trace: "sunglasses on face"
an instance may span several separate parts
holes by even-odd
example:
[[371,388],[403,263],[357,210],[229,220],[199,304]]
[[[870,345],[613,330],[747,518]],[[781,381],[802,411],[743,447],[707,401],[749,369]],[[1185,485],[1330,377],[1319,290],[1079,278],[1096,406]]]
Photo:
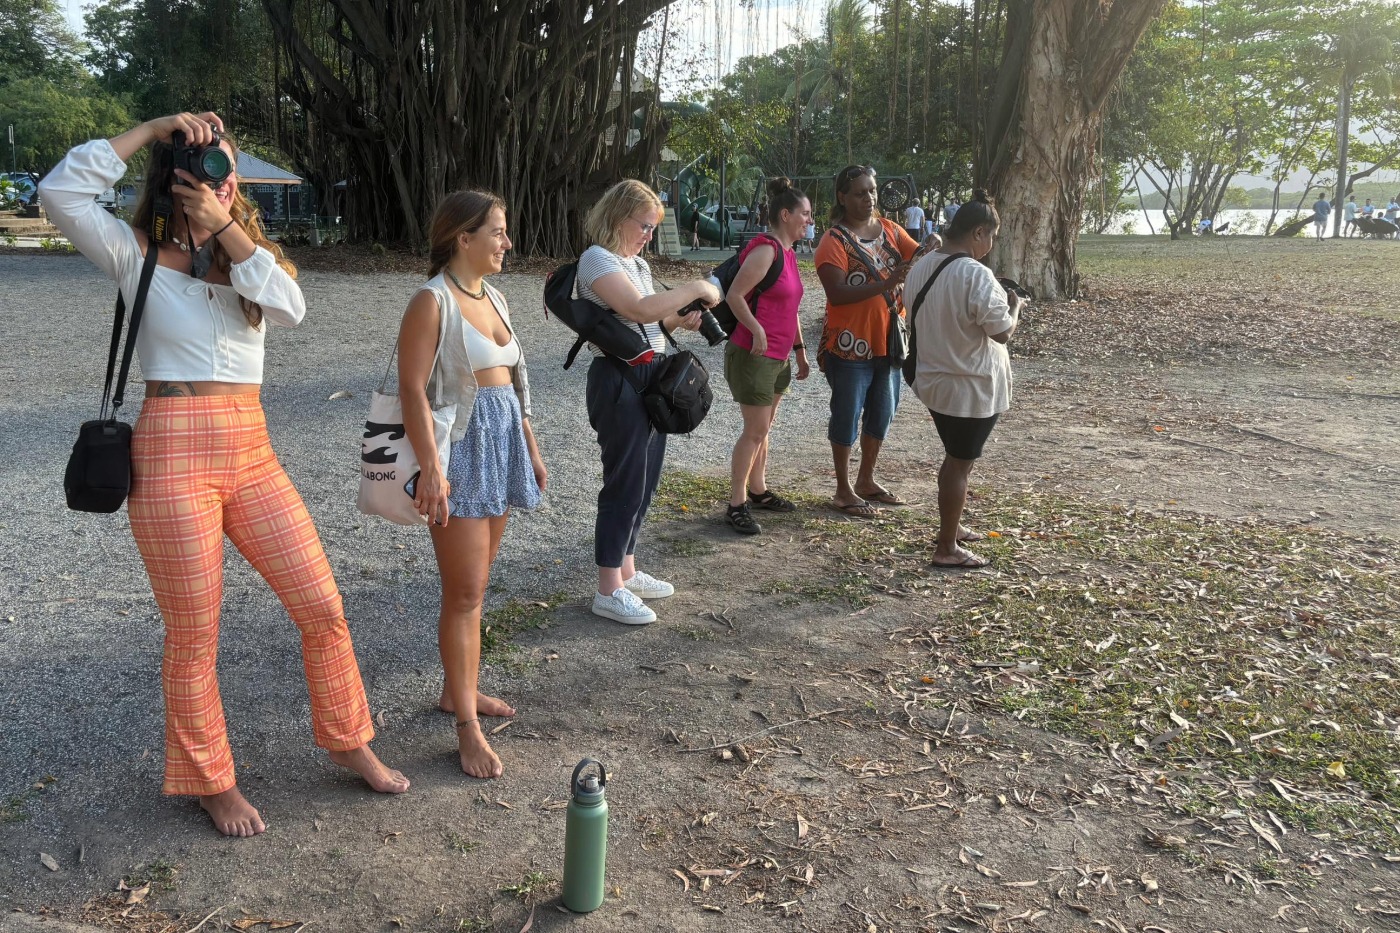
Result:
[[845,170],[841,173],[840,180],[843,185],[857,178],[869,175],[872,176],[875,174],[873,167],[867,166],[854,166]]

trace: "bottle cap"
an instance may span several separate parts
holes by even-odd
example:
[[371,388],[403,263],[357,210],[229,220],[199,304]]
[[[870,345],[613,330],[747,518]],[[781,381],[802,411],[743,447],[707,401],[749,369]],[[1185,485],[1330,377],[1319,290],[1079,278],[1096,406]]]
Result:
[[[575,801],[583,805],[596,805],[605,798],[606,770],[602,764],[592,759],[583,759],[574,770],[571,787]],[[597,772],[581,776],[581,772],[590,765],[596,766]]]

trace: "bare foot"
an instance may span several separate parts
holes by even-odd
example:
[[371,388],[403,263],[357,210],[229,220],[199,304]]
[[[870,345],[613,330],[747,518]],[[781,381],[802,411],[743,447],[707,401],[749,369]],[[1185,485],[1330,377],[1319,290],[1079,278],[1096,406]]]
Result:
[[485,779],[497,778],[503,774],[503,764],[488,744],[477,720],[471,720],[457,725],[460,763],[463,771],[470,776]]
[[[477,714],[493,717],[514,717],[517,713],[516,709],[499,699],[477,692]],[[455,706],[445,689],[440,697],[438,705],[440,710],[447,713],[455,713]]]
[[263,833],[266,827],[258,812],[243,796],[236,787],[221,793],[200,797],[200,805],[208,813],[219,832],[227,836],[248,837]]
[[360,775],[373,790],[381,793],[398,794],[407,791],[411,785],[408,779],[401,773],[384,765],[367,745],[347,751],[330,751],[329,756],[331,761]]

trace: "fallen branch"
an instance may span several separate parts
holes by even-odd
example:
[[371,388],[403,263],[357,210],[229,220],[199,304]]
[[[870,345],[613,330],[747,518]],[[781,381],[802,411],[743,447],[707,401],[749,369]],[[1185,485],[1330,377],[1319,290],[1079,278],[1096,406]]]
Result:
[[680,749],[679,753],[696,753],[711,752],[736,746],[767,733],[795,725],[816,721],[835,714],[854,711],[849,708],[840,708],[819,713],[803,718],[795,719],[766,728],[732,741],[707,747]]
[[194,933],[202,927],[212,918],[223,910],[228,905],[224,905],[215,909],[196,925],[186,932],[189,933]]

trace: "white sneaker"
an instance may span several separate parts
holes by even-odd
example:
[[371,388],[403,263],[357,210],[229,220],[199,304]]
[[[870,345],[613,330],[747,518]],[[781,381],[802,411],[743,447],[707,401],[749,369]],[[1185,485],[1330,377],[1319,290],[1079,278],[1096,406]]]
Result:
[[658,599],[672,596],[675,591],[674,586],[668,582],[659,580],[644,572],[636,571],[633,576],[624,582],[623,586],[641,599]]
[[591,609],[594,614],[621,623],[631,625],[644,625],[656,621],[657,617],[654,611],[645,605],[639,597],[624,587],[619,587],[609,596],[595,592]]

